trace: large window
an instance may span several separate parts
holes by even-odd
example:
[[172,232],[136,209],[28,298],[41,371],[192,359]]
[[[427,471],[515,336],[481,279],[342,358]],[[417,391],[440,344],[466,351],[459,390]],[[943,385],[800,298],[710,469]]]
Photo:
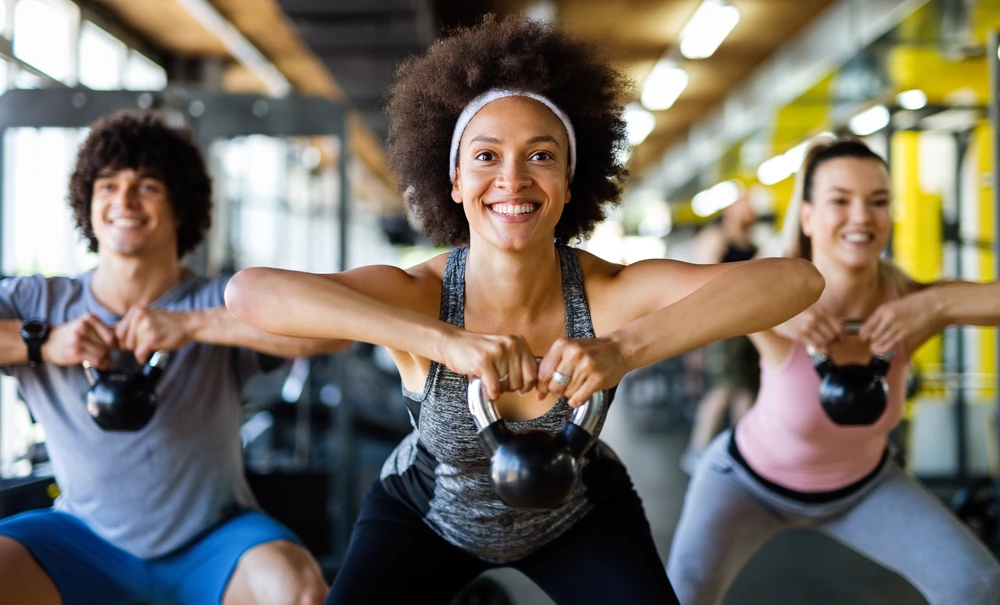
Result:
[[86,87],[97,90],[112,90],[121,89],[128,55],[128,48],[124,43],[87,20],[81,25],[79,43],[79,82]]
[[19,0],[15,6],[13,28],[13,50],[16,57],[51,77],[68,84],[75,84],[77,79],[76,68],[77,32],[79,25],[80,15],[78,6],[68,0]]
[[[211,268],[222,266],[269,266],[315,272],[334,272],[340,269],[339,216],[340,182],[338,169],[339,143],[336,137],[292,138],[284,139],[261,136],[249,136],[217,141],[211,146],[210,155],[216,194],[216,212],[212,236],[213,248],[210,253]],[[360,166],[352,164],[349,209],[348,266],[375,263],[398,264],[401,251],[390,245],[378,221],[379,214],[372,187],[365,185]]]
[[[78,235],[67,201],[68,181],[80,142],[87,132],[82,129],[36,128],[8,129],[0,144],[4,146],[2,226],[2,274],[6,276],[40,273],[47,275],[76,275],[95,265],[97,256],[89,253]],[[69,0],[0,0],[0,33],[12,39],[14,56],[21,62],[57,81],[99,90],[157,90],[167,86],[166,70],[92,22],[81,22],[79,6]],[[40,427],[33,424],[25,406],[19,399],[15,380],[0,377],[0,478],[30,472],[31,464],[25,457],[33,443],[44,437]],[[34,88],[44,85],[44,78],[0,59],[0,93],[8,87]]]
[[133,50],[129,52],[124,75],[123,88],[127,90],[161,90],[167,86],[167,75],[164,68],[139,52]]

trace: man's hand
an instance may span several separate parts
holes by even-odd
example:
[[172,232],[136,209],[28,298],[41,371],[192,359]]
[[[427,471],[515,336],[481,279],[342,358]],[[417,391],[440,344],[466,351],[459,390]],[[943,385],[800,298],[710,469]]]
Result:
[[190,320],[191,314],[187,312],[175,312],[138,306],[134,306],[128,310],[115,329],[120,348],[133,351],[137,361],[144,364],[155,351],[173,351],[187,344],[192,340]]
[[114,332],[93,315],[88,313],[72,321],[52,327],[49,337],[41,348],[43,360],[62,366],[73,366],[86,362],[96,368],[104,370],[109,369],[111,364],[109,350],[118,346],[118,340]]

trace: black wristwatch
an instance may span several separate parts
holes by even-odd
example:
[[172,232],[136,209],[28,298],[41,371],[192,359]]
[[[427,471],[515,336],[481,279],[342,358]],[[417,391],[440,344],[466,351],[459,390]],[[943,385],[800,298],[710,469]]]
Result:
[[50,329],[48,322],[37,319],[30,319],[23,322],[20,328],[20,334],[27,346],[28,350],[29,363],[33,366],[42,362],[41,348],[43,344],[47,339],[49,335]]

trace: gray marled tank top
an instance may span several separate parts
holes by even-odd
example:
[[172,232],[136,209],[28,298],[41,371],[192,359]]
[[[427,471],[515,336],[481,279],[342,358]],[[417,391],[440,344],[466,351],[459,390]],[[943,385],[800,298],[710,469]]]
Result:
[[[419,513],[434,531],[453,544],[487,561],[505,563],[524,557],[561,535],[587,514],[593,506],[605,473],[594,469],[620,464],[607,446],[596,440],[585,456],[583,469],[568,503],[555,510],[519,509],[508,507],[496,496],[489,478],[489,460],[478,439],[476,427],[467,407],[467,378],[433,361],[422,393],[404,392],[415,430],[403,440],[383,466],[380,478],[386,490]],[[570,338],[591,338],[595,336],[584,291],[583,275],[576,251],[558,244],[566,318],[566,336]],[[465,270],[468,247],[451,251],[442,286],[441,319],[464,329]],[[508,423],[513,430],[534,427],[556,432],[572,413],[564,398],[543,416],[529,421]],[[604,422],[603,416],[598,427],[598,435]]]

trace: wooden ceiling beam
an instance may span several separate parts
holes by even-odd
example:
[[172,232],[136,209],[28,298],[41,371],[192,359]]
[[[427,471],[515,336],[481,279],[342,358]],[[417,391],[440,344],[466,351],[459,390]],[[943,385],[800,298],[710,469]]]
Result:
[[[349,101],[323,64],[299,38],[285,14],[274,0],[211,0],[216,9],[285,76],[298,92],[327,97],[349,105]],[[222,41],[206,29],[175,0],[93,0],[124,23],[170,53],[184,56],[232,58]],[[389,185],[392,181],[383,147],[373,132],[353,108],[348,123],[350,149]],[[223,88],[235,92],[267,92],[262,82],[242,66],[235,64],[226,69],[223,79]]]

